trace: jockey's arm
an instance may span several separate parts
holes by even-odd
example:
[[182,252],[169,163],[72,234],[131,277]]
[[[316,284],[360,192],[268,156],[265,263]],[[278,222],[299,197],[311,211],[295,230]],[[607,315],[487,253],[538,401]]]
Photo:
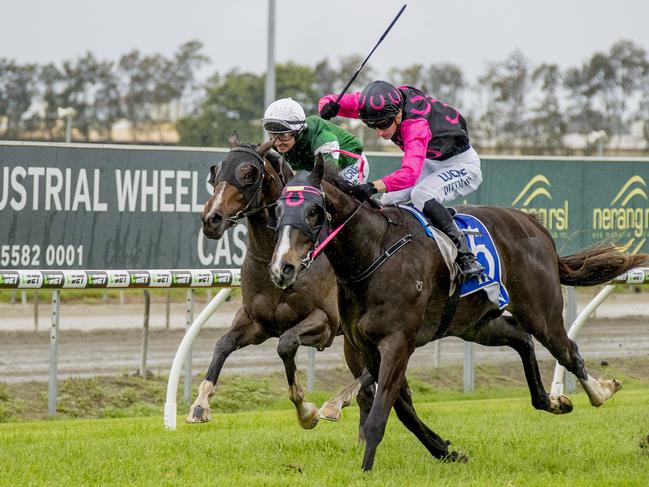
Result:
[[417,183],[423,167],[428,144],[432,136],[428,122],[424,119],[404,120],[399,128],[404,141],[403,146],[404,153],[400,168],[381,179],[382,185],[375,183],[377,190],[382,191],[378,188],[384,188],[383,191],[390,192],[412,187]]

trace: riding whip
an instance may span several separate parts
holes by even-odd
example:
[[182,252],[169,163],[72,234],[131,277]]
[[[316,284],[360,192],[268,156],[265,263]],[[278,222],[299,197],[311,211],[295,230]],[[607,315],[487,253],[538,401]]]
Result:
[[399,18],[405,9],[408,4],[404,4],[390,24],[380,38],[374,47],[351,78],[338,96],[335,102],[338,105],[342,97],[356,78],[371,56],[377,48],[387,35],[393,26]]

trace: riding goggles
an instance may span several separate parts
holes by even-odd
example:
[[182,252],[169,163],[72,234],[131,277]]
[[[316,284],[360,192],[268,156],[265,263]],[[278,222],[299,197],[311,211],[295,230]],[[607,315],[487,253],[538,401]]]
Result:
[[266,119],[262,119],[262,123],[264,130],[274,135],[281,134],[285,134],[291,132],[299,132],[304,126],[307,120],[301,120],[289,121],[277,119],[272,119],[268,118]]
[[395,117],[390,117],[390,118],[378,120],[362,120],[367,127],[371,129],[377,129],[384,130],[390,127],[394,123]]
[[276,139],[283,142],[286,142],[290,140],[295,137],[298,133],[297,131],[291,131],[293,132],[281,133],[271,133],[271,136]]

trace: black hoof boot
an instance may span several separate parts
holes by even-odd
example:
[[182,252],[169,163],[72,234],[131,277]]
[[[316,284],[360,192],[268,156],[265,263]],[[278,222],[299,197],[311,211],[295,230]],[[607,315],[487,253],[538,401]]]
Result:
[[468,279],[480,276],[485,271],[484,267],[480,264],[472,253],[467,253],[463,254],[459,254],[457,259],[460,269],[460,271],[464,279]]

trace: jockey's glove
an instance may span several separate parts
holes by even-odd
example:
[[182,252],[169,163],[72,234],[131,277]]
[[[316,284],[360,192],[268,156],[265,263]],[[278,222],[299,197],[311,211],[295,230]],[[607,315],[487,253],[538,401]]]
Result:
[[353,186],[351,192],[352,194],[358,201],[363,202],[367,200],[377,193],[378,191],[372,182],[360,184]]
[[334,101],[330,101],[324,105],[320,111],[320,117],[326,120],[329,120],[337,115],[340,108],[340,105]]

